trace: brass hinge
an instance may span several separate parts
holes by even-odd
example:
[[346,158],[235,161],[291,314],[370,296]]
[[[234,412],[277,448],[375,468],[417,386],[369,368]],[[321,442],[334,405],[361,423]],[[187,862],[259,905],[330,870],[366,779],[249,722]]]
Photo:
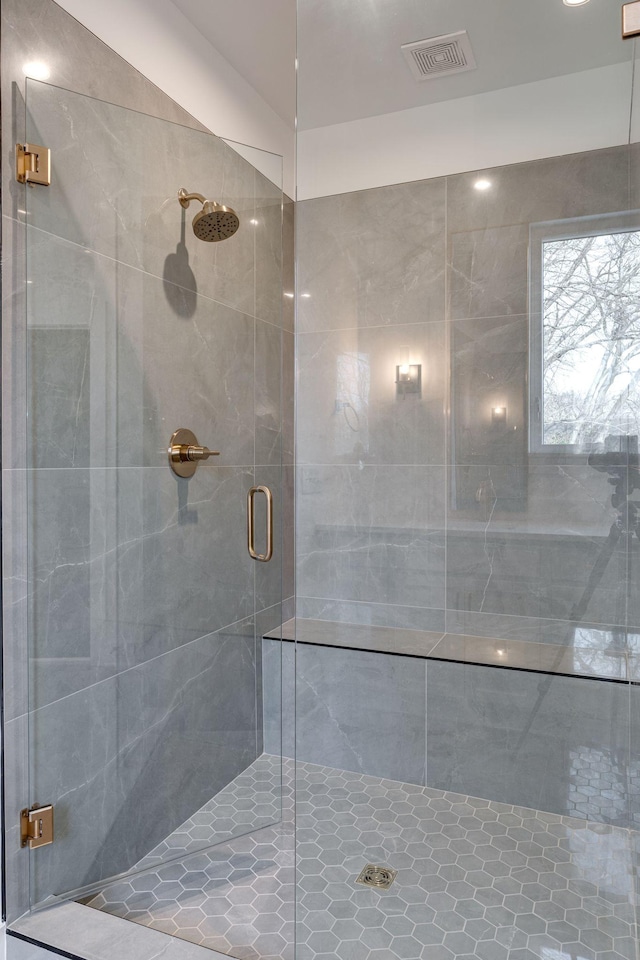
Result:
[[625,39],[635,37],[640,35],[640,0],[632,0],[632,2],[625,3],[622,8],[622,38]]
[[16,147],[16,179],[21,183],[37,184],[49,186],[51,182],[51,151],[47,147],[28,143],[24,144],[18,143]]
[[21,847],[28,847],[32,849],[53,843],[54,838],[53,805],[42,805],[34,804],[31,809],[26,808],[21,811],[20,821],[21,835]]

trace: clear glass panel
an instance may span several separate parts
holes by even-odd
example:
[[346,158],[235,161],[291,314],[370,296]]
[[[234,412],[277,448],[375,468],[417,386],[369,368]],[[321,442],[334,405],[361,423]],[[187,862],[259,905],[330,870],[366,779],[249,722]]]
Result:
[[[260,829],[281,819],[280,702],[269,702],[269,754],[265,757],[262,634],[281,620],[281,428],[282,190],[219,138],[37,82],[27,81],[27,139],[52,149],[52,185],[27,190],[29,441],[29,555],[30,769],[32,802],[55,804],[55,844],[32,853],[31,902],[39,904]],[[269,564],[252,561],[247,549],[247,492],[256,484],[270,487],[275,501],[275,553]],[[233,208],[240,220],[237,233],[220,243],[201,242],[191,228],[201,203],[182,209],[177,198],[181,187]],[[183,426],[193,431],[201,444],[219,452],[188,480],[176,478],[168,465],[167,450],[172,433]],[[257,547],[262,550],[265,511],[259,497],[256,507]],[[279,691],[279,658],[269,660],[271,688]]]
[[[636,957],[634,830],[638,824],[636,667],[638,630],[637,292],[639,234],[636,143],[629,144],[634,44],[620,37],[619,9],[603,3],[383,2],[352,4],[298,0],[297,411],[297,649],[296,658],[297,938],[299,959],[382,960],[587,960],[606,951],[617,960]],[[432,76],[417,83],[401,47],[427,38],[438,44],[417,63]]]

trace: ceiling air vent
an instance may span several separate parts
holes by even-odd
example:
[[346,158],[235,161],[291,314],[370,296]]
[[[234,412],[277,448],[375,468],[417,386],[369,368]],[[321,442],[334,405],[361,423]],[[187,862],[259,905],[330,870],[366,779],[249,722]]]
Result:
[[402,45],[401,49],[415,78],[419,80],[434,79],[442,76],[471,70],[476,68],[476,63],[468,36],[467,31],[460,31],[449,35],[436,37]]

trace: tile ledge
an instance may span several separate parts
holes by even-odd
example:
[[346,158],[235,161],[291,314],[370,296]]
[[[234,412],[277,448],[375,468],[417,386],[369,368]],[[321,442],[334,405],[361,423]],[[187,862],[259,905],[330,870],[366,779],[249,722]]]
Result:
[[325,647],[339,647],[344,649],[482,666],[613,682],[640,682],[640,659],[625,652],[611,652],[606,649],[519,640],[414,630],[349,623],[298,618],[286,621],[282,626],[265,634],[265,639],[274,639]]

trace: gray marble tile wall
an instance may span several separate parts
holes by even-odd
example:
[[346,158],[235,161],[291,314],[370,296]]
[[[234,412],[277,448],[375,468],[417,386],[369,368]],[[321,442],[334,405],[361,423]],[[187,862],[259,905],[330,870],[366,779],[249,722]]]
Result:
[[[298,328],[297,333],[298,406],[297,421],[297,606],[304,617],[309,604],[348,604],[348,619],[358,605],[357,620],[376,622],[379,616],[403,619],[416,607],[426,630],[442,626],[445,603],[445,543],[442,519],[445,510],[446,268],[446,182],[436,180],[309,201],[297,205]],[[406,363],[422,364],[422,397],[397,395],[396,366]]]
[[[283,282],[293,284],[293,206],[278,189],[50,0],[2,0],[2,142],[35,140],[53,147],[53,186],[45,192],[17,185],[10,162],[3,163],[3,512],[7,914],[10,922],[27,908],[29,883],[35,900],[126,868],[250,763],[262,749],[261,633],[281,622],[283,557],[286,571],[285,597],[293,597],[293,326],[291,298],[282,299]],[[191,233],[192,208],[183,216],[174,195],[182,185],[228,203],[241,215],[241,230],[225,245],[200,244]],[[277,491],[275,560],[258,571],[245,550],[245,497],[252,483],[267,483]],[[60,839],[32,864],[15,842],[19,809],[28,801],[56,801]],[[177,426],[188,426],[222,455],[190,481],[176,481],[166,465],[166,443]],[[26,93],[22,64],[35,59],[50,63],[56,89],[29,81]],[[74,836],[73,819],[82,809],[102,810],[95,838]],[[142,157],[149,149],[156,159],[152,174]],[[31,737],[33,761],[29,785],[27,737]],[[287,482],[280,496],[282,461]]]
[[[478,172],[302,202],[298,207],[298,580],[297,600],[299,615],[434,629],[447,618],[447,629],[482,634],[499,624],[500,636],[564,643],[575,637],[575,620],[619,628],[628,622],[623,575],[628,559],[622,544],[585,604],[580,605],[583,589],[615,516],[607,477],[577,458],[532,456],[528,452],[528,393],[530,296],[530,225],[629,211],[630,149],[623,147],[481,171],[492,187],[483,193],[473,188]],[[396,386],[396,368],[403,363],[421,365],[421,393],[405,393]],[[494,428],[489,409],[498,403],[508,407],[508,432]]]
[[[412,658],[369,652],[264,640],[265,698],[280,703],[277,683],[281,647],[284,660],[284,754],[298,759],[369,775],[450,791],[470,790],[472,796],[637,829],[640,776],[636,751],[640,729],[636,685]],[[280,728],[267,717],[264,743],[268,752],[280,746]]]
[[[601,571],[597,565],[616,515],[607,474],[592,469],[583,457],[530,454],[528,389],[531,310],[531,225],[605,215],[613,225],[634,207],[631,150],[624,147],[302,202],[297,207],[298,328],[297,515],[297,615],[302,617],[590,647],[605,654],[612,644],[637,645],[637,546],[619,542]],[[431,663],[426,672],[425,732],[410,763],[392,749],[410,782],[426,750],[427,785],[627,825],[636,817],[633,797],[637,779],[629,753],[629,686]],[[390,750],[379,742],[379,724],[371,724],[365,749],[350,714],[354,701],[367,710],[369,689],[348,650],[298,650],[298,756],[386,777]],[[376,706],[397,687],[393,658],[380,658]],[[421,364],[421,392],[405,392],[394,383],[400,364]],[[491,422],[491,407],[507,406],[508,431]],[[425,691],[407,697],[407,719],[424,706]],[[347,675],[349,688],[336,705],[333,693]],[[492,184],[484,193],[473,188],[480,174]],[[604,767],[601,781],[589,782],[599,763]]]
[[[31,879],[32,898],[39,903],[55,891],[73,889],[122,872],[123,865],[133,865],[166,836],[167,823],[181,823],[256,759],[255,639],[253,618],[250,618],[53,702],[31,713],[33,764],[32,789],[39,795],[57,798],[57,843],[40,851]],[[93,830],[74,829],[75,824],[91,822]]]

